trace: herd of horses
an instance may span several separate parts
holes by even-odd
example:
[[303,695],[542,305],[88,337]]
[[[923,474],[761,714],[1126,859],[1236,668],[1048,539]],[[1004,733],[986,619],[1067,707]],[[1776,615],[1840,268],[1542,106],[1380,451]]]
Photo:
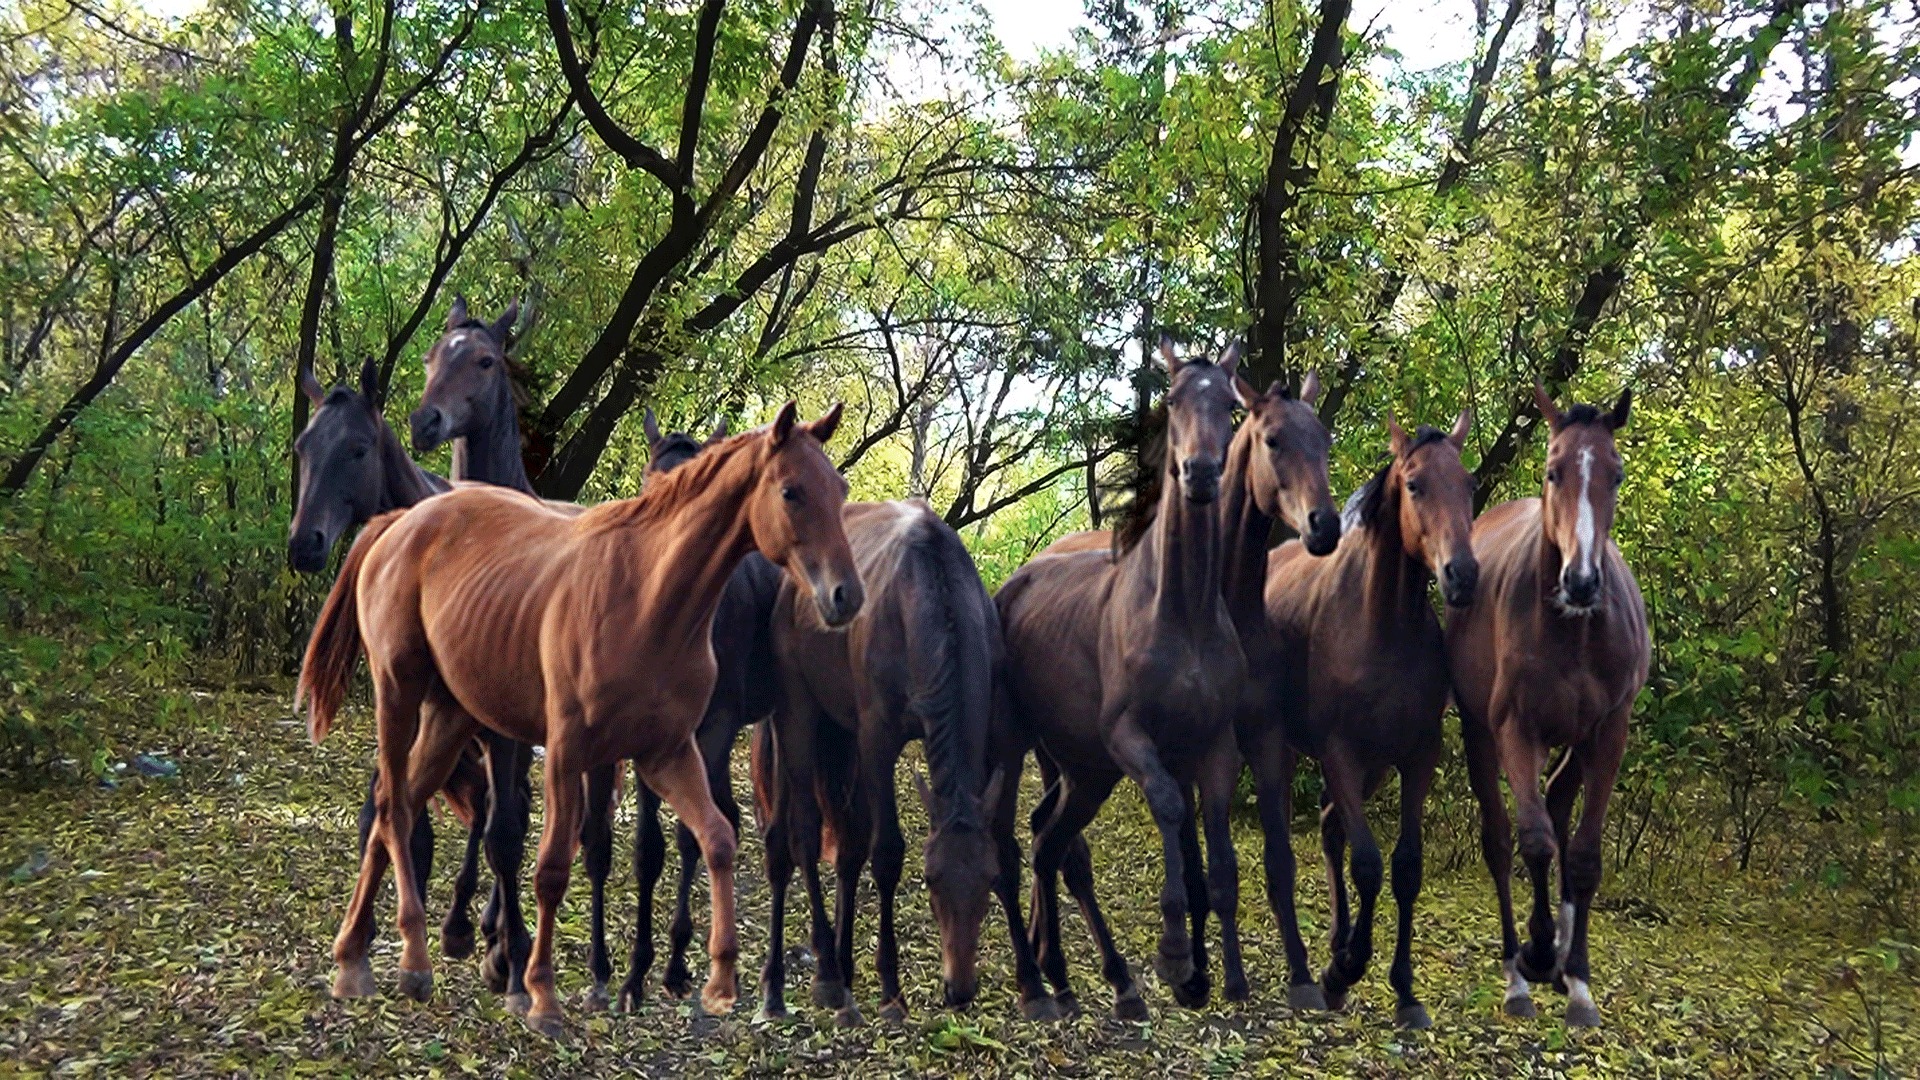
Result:
[[[1145,1019],[1147,1006],[1100,908],[1085,830],[1123,776],[1142,790],[1162,846],[1158,979],[1190,1008],[1211,996],[1208,916],[1217,917],[1223,996],[1247,999],[1229,808],[1243,765],[1255,779],[1269,902],[1285,940],[1290,1007],[1339,1010],[1371,961],[1374,909],[1387,872],[1364,805],[1397,771],[1401,819],[1390,865],[1398,933],[1389,974],[1401,1026],[1425,1027],[1410,950],[1422,870],[1422,813],[1441,753],[1444,708],[1455,703],[1501,918],[1506,1012],[1532,1017],[1531,982],[1563,989],[1569,1025],[1596,1025],[1587,943],[1604,816],[1650,656],[1643,600],[1610,534],[1623,469],[1614,434],[1628,421],[1629,394],[1608,409],[1535,399],[1550,430],[1541,494],[1473,515],[1473,479],[1462,463],[1470,412],[1445,431],[1387,423],[1392,457],[1337,513],[1328,486],[1329,435],[1313,409],[1319,382],[1257,390],[1238,374],[1238,353],[1184,360],[1162,343],[1169,384],[1132,507],[1116,529],[1056,540],[990,596],[958,535],[920,500],[857,504],[824,452],[841,410],[802,422],[790,401],[765,428],[701,440],[644,423],[652,454],[640,496],[589,507],[540,500],[525,474],[508,349],[515,308],[489,324],[457,300],[427,359],[427,384],[410,426],[416,452],[454,443],[452,483],[416,466],[387,422],[371,365],[356,388],[301,381],[316,410],[296,444],[301,479],[288,556],[297,571],[320,572],[343,534],[362,525],[316,621],[299,680],[315,742],[328,733],[362,654],[371,672],[380,749],[362,812],[360,874],[334,947],[336,998],[372,994],[373,904],[389,864],[397,881],[401,992],[424,1000],[432,991],[424,896],[434,845],[426,810],[437,793],[468,826],[468,843],[440,940],[446,956],[470,956],[481,854],[495,877],[480,923],[486,982],[538,1032],[565,1031],[553,973],[557,914],[578,848],[592,886],[589,1009],[612,1006],[604,904],[621,767],[632,761],[641,808],[635,848],[639,920],[619,1007],[637,1007],[654,960],[652,898],[666,859],[659,802],[676,811],[681,869],[663,984],[676,997],[692,994],[690,889],[703,861],[711,895],[705,1010],[727,1012],[738,995],[734,868],[739,821],[728,759],[740,730],[753,724],[751,775],[773,901],[760,1009],[785,1015],[785,899],[796,867],[807,892],[815,1003],[854,1024],[854,924],[860,879],[869,868],[878,891],[880,1014],[905,1018],[894,910],[905,857],[894,778],[906,742],[923,742],[926,893],[939,936],[946,1007],[965,1008],[976,995],[979,932],[993,897],[1005,913],[1022,1016],[1044,1021],[1078,1009],[1060,936],[1062,879],[1098,947],[1118,1018]],[[1329,964],[1316,975],[1296,918],[1291,798],[1301,754],[1321,764],[1321,838],[1333,908]],[[543,746],[545,812],[534,872],[536,919],[529,937],[517,896],[530,814],[532,746]],[[1511,903],[1513,837],[1500,777],[1512,790],[1533,903],[1523,943]],[[1019,779],[1031,753],[1043,783],[1025,859],[1015,836]],[[830,918],[819,865],[834,863],[837,907]],[[1269,549],[1278,522],[1300,537]]]

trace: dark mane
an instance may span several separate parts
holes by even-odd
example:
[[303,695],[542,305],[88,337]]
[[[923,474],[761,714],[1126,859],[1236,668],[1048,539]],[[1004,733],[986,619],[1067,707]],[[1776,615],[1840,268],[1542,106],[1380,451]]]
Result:
[[355,389],[343,384],[332,388],[322,403],[322,407],[359,401],[359,394]]
[[[1349,497],[1342,511],[1342,531],[1371,526],[1375,521],[1385,501],[1386,478],[1394,462],[1389,458],[1366,483]],[[1407,449],[1408,456],[1429,445],[1447,438],[1447,434],[1429,425],[1420,425],[1411,437]]]
[[1599,424],[1604,414],[1598,406],[1589,404],[1574,404],[1561,414],[1562,427],[1589,424]]
[[1125,500],[1115,513],[1116,521],[1112,531],[1112,554],[1116,560],[1138,543],[1156,520],[1164,482],[1168,419],[1166,407],[1163,403],[1145,415],[1130,418],[1122,429],[1119,441],[1127,463],[1110,484]]
[[647,469],[647,473],[658,473],[668,471],[677,466],[662,466],[660,462],[673,459],[677,455],[683,455],[683,460],[697,456],[704,450],[704,445],[693,437],[683,432],[672,432],[664,435],[657,444],[652,447]]

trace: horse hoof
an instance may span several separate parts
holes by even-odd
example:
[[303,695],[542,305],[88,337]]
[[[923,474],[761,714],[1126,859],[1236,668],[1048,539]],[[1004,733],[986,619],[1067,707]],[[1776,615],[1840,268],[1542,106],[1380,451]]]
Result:
[[686,999],[692,995],[694,987],[692,973],[683,966],[675,967],[670,965],[663,977],[663,987],[666,993],[677,999]]
[[583,999],[582,1006],[583,1011],[590,1013],[608,1012],[610,1007],[610,999],[608,991],[605,985],[597,985],[586,992]]
[[1063,1018],[1078,1017],[1081,1013],[1081,1007],[1075,992],[1069,989],[1059,991],[1053,998],[1057,1014]]
[[441,934],[441,950],[444,957],[453,960],[465,960],[473,954],[475,947],[475,938],[473,928],[469,925],[463,929],[443,927]]
[[1174,985],[1172,991],[1177,1004],[1184,1008],[1191,1009],[1204,1008],[1209,1000],[1211,988],[1210,983],[1201,973],[1196,972],[1195,976],[1184,983]]
[[902,1025],[907,1021],[908,1011],[904,1002],[897,998],[882,1005],[879,1014],[881,1020],[892,1025]]
[[1508,1016],[1525,1019],[1534,1019],[1537,1015],[1537,1009],[1531,997],[1526,994],[1515,994],[1507,997],[1504,1002],[1504,1011]]
[[1019,1007],[1023,1019],[1032,1022],[1050,1022],[1058,1020],[1062,1015],[1055,1000],[1043,994],[1035,997],[1022,999]]
[[1298,1011],[1327,1011],[1329,1007],[1327,998],[1318,982],[1289,985],[1287,1003],[1289,1008]]
[[530,1013],[524,1019],[530,1029],[551,1039],[558,1040],[565,1036],[566,1031],[563,1015],[557,1011]]
[[398,988],[402,995],[419,1002],[426,1002],[431,998],[433,978],[430,971],[410,971],[402,969],[399,973]]
[[857,1005],[850,1001],[835,1012],[834,1021],[837,1027],[848,1029],[860,1027],[864,1024],[864,1019]]
[[1131,1022],[1146,1022],[1149,1018],[1149,1011],[1144,1001],[1139,994],[1137,988],[1131,988],[1116,996],[1112,1012],[1116,1020]]
[[614,1011],[622,1013],[633,1013],[639,1011],[645,999],[645,980],[630,980],[622,986]]
[[1599,1011],[1593,1002],[1575,1001],[1569,1004],[1566,1014],[1565,1025],[1570,1028],[1597,1028],[1601,1023]]
[[1346,1008],[1350,997],[1347,988],[1335,989],[1330,985],[1323,983],[1322,989],[1326,1004],[1325,1009],[1330,1012],[1343,1012]]
[[516,1016],[529,1017],[532,1006],[532,1000],[529,994],[524,992],[506,994],[504,1001],[504,1006],[509,1013]]
[[837,1010],[847,1007],[850,1003],[850,995],[844,984],[837,982],[816,980],[812,985],[811,996],[814,1005],[822,1009]]
[[1229,977],[1225,982],[1223,988],[1223,997],[1227,1000],[1233,1002],[1245,1002],[1251,999],[1250,985],[1242,975],[1241,977]]
[[503,948],[489,948],[482,964],[482,972],[483,978],[490,991],[496,994],[502,994],[506,992],[509,980],[509,963]]
[[737,988],[730,985],[724,986],[716,986],[710,983],[700,994],[700,1005],[707,1015],[718,1017],[730,1014],[737,999]]
[[1194,977],[1195,968],[1191,954],[1170,954],[1163,950],[1156,954],[1154,961],[1155,970],[1161,981],[1168,986],[1177,988]]
[[1425,1006],[1417,1003],[1397,1008],[1395,1016],[1395,1023],[1397,1027],[1410,1030],[1424,1030],[1433,1026]]
[[755,1015],[755,1021],[759,1023],[786,1023],[792,1020],[783,997],[773,997],[765,1000]]
[[331,992],[333,998],[342,1000],[372,996],[376,990],[369,962],[364,959],[355,964],[343,965],[338,968]]

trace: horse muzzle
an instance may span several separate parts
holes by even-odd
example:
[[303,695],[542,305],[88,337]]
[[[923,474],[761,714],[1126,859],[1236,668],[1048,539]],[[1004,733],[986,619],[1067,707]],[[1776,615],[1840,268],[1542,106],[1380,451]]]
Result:
[[1441,576],[1442,593],[1447,605],[1454,607],[1464,607],[1472,604],[1477,587],[1479,572],[1477,561],[1470,556],[1452,558],[1443,568]]
[[822,622],[829,628],[843,628],[856,617],[864,604],[864,589],[858,578],[831,583],[814,582],[812,590],[818,614]]
[[1597,572],[1581,572],[1570,566],[1563,571],[1560,577],[1560,594],[1558,598],[1562,607],[1572,611],[1581,612],[1589,611],[1597,605],[1602,591],[1602,576]]
[[1217,498],[1220,484],[1221,470],[1219,462],[1189,459],[1181,464],[1179,472],[1180,485],[1183,495],[1188,501],[1198,504],[1209,504]]
[[1308,527],[1302,539],[1303,545],[1309,554],[1316,556],[1324,556],[1331,553],[1338,545],[1341,533],[1339,515],[1329,508],[1320,508],[1312,511],[1308,517]]
[[288,563],[296,572],[306,574],[317,573],[324,569],[330,544],[329,539],[323,530],[316,528],[295,531],[288,539]]
[[422,405],[409,416],[409,423],[413,446],[416,453],[427,453],[436,448],[448,438],[449,425],[444,411],[434,405]]

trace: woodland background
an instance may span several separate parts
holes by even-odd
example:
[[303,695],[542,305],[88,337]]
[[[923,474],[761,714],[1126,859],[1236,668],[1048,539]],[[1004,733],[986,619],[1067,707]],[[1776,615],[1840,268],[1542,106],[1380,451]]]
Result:
[[[975,8],[878,0],[218,0],[176,19],[103,0],[12,0],[0,13],[0,781],[15,788],[87,783],[191,719],[204,692],[283,687],[323,585],[284,566],[301,364],[331,381],[375,358],[396,421],[418,398],[422,359],[458,290],[489,314],[524,298],[518,341],[529,461],[544,494],[587,502],[634,494],[644,465],[643,404],[674,428],[760,422],[787,397],[852,409],[834,447],[859,497],[923,494],[963,533],[991,587],[1059,532],[1100,522],[1133,416],[1158,390],[1150,346],[1164,330],[1200,349],[1245,336],[1256,383],[1320,372],[1341,496],[1380,460],[1386,416],[1437,423],[1474,406],[1469,453],[1484,504],[1535,492],[1542,449],[1529,384],[1588,401],[1635,389],[1617,536],[1647,595],[1656,654],[1610,824],[1608,879],[1655,896],[1708,873],[1839,909],[1910,992],[1920,863],[1920,5],[1869,0],[1475,0],[1470,63],[1415,69],[1343,0],[1093,1],[1070,46],[1017,61]],[[1450,762],[1430,818],[1443,849],[1474,850],[1465,784]]]

